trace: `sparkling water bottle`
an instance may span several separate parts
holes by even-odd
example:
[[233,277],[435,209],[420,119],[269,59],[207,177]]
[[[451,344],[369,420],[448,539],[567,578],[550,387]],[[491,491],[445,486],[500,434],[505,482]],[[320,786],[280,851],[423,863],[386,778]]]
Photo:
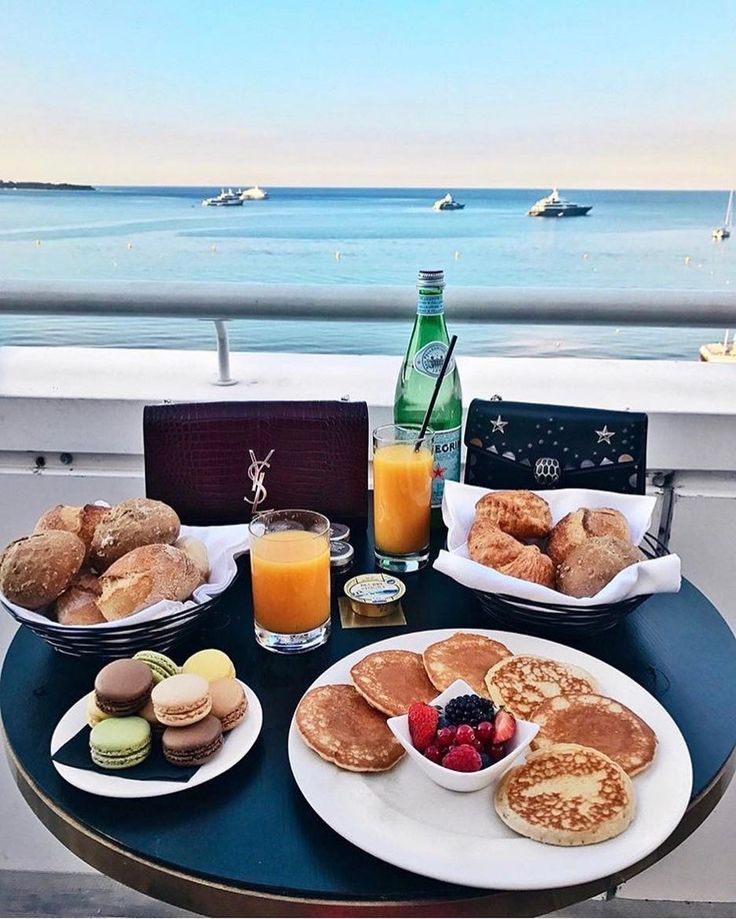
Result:
[[[448,349],[449,339],[444,316],[443,291],[445,284],[443,271],[421,270],[418,275],[417,285],[418,291],[417,312],[410,340],[397,382],[394,405],[394,423],[421,425]],[[441,506],[445,479],[459,480],[461,459],[460,445],[462,414],[462,392],[458,370],[453,356],[440,390],[429,424],[435,433],[432,502],[433,509]]]

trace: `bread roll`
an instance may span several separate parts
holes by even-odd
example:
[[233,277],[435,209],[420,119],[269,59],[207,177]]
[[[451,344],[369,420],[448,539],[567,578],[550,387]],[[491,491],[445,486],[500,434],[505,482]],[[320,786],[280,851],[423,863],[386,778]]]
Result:
[[100,578],[102,590],[98,605],[106,620],[113,621],[125,617],[162,600],[186,600],[203,580],[200,571],[186,553],[172,546],[163,544],[152,544],[134,549],[110,566]]
[[91,547],[90,560],[95,570],[102,571],[134,549],[151,544],[173,544],[179,535],[180,521],[174,510],[162,502],[145,498],[132,498],[124,501],[112,508],[96,528]]
[[590,537],[613,536],[628,542],[631,540],[628,522],[622,513],[612,508],[604,508],[594,509],[580,508],[564,516],[554,527],[547,546],[547,552],[557,566],[561,564],[572,550]]
[[623,569],[645,559],[645,555],[638,548],[623,540],[613,536],[601,536],[589,538],[571,551],[558,570],[557,585],[561,592],[577,598],[593,597],[601,590]]
[[74,579],[70,585],[56,600],[54,606],[57,621],[63,625],[85,625],[98,624],[106,621],[97,604],[102,588],[96,575],[87,569],[83,568]]
[[195,564],[199,570],[202,576],[203,582],[207,581],[210,571],[207,548],[204,542],[193,537],[182,537],[176,541],[175,546],[185,552]]
[[504,532],[518,539],[542,538],[548,535],[552,527],[552,516],[549,506],[545,500],[532,492],[523,490],[491,492],[483,497],[476,503],[476,519],[481,517]]
[[37,522],[34,529],[35,533],[53,530],[61,530],[70,532],[79,537],[85,545],[87,554],[88,555],[96,527],[109,512],[110,508],[98,505],[89,504],[82,506],[74,506],[58,505],[46,511]]
[[471,559],[494,569],[500,573],[553,588],[555,584],[555,568],[551,560],[534,545],[526,545],[492,525],[485,517],[478,517],[474,523],[469,534],[468,543],[468,553]]
[[69,585],[81,567],[85,556],[85,545],[76,535],[62,530],[52,530],[47,532],[35,534],[14,541],[5,550],[0,561],[0,590],[9,601],[31,610],[38,610],[54,601]]

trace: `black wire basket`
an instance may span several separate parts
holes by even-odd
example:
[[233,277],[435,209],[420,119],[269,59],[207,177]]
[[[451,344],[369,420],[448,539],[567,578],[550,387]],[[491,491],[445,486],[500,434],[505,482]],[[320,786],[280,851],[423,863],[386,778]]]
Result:
[[149,621],[126,624],[126,620],[122,619],[104,628],[85,626],[65,626],[51,620],[44,622],[30,621],[20,616],[12,609],[0,601],[0,605],[20,624],[31,631],[61,653],[77,657],[92,657],[110,659],[130,657],[138,651],[151,650],[166,652],[205,625],[211,625],[221,599],[237,579],[237,575],[225,591],[206,601]]
[[[474,590],[483,610],[495,625],[511,630],[561,638],[570,638],[594,635],[614,628],[631,612],[644,602],[650,595],[641,595],[614,603],[579,606],[545,603],[523,599],[507,595],[490,593]],[[649,559],[663,557],[670,554],[666,546],[651,534],[646,534],[639,548]]]

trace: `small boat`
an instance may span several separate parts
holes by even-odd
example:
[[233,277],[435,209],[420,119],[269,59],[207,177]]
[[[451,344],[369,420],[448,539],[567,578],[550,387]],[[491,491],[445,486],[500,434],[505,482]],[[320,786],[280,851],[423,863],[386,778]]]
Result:
[[712,232],[712,238],[716,240],[723,240],[729,238],[731,233],[733,217],[733,190],[731,190],[729,194],[725,216],[723,225],[714,229]]
[[719,343],[710,343],[702,345],[699,350],[700,360],[704,362],[727,363],[736,363],[736,343],[731,330],[726,330],[723,341]]
[[220,194],[209,198],[205,198],[202,202],[202,206],[214,206],[218,207],[239,206],[243,204],[243,201],[238,193],[234,192],[230,187],[226,192],[223,187]]
[[530,209],[527,213],[528,216],[539,217],[565,217],[582,216],[587,215],[593,206],[579,205],[560,196],[557,187],[550,194],[538,200]]
[[246,191],[239,190],[239,196],[241,201],[252,200],[264,200],[269,198],[269,193],[257,185],[244,190]]
[[464,209],[465,204],[455,201],[453,197],[449,192],[447,194],[433,203],[433,210],[439,211],[450,210],[457,210]]

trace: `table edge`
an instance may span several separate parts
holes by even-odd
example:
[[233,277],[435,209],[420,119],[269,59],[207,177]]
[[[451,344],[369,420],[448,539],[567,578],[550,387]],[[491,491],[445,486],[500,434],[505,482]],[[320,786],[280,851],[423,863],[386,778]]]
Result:
[[21,764],[3,728],[2,734],[7,758],[15,782],[27,804],[46,828],[68,849],[92,867],[133,889],[181,908],[206,915],[223,916],[357,916],[442,916],[537,915],[563,908],[615,888],[657,862],[690,836],[704,821],[724,795],[736,770],[736,747],[709,785],[691,803],[677,828],[664,843],[648,856],[623,871],[584,884],[560,888],[524,891],[479,891],[479,895],[455,900],[436,899],[418,900],[371,900],[314,898],[272,893],[228,884],[178,870],[132,853],[88,828],[62,809],[40,789]]

